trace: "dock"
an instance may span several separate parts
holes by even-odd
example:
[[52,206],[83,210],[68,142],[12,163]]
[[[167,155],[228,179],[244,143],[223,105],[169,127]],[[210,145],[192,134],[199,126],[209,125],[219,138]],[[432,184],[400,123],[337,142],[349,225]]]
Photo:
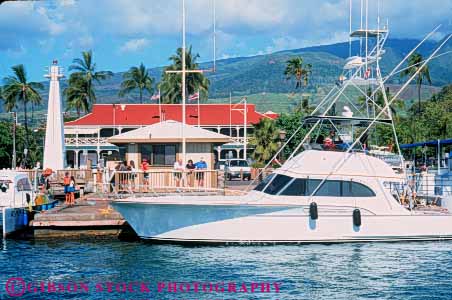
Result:
[[116,238],[122,235],[133,235],[133,232],[119,213],[113,210],[109,204],[109,200],[103,199],[86,197],[78,200],[76,206],[68,207],[63,204],[61,204],[53,209],[36,215],[30,226],[33,230],[34,238],[76,238],[95,237]]

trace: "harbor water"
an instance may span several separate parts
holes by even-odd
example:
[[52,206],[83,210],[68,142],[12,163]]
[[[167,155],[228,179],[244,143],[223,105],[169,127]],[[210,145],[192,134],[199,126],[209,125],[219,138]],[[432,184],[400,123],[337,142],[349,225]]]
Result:
[[[452,299],[452,242],[373,243],[365,244],[311,245],[289,246],[250,246],[190,247],[170,245],[154,245],[142,242],[100,241],[3,241],[0,256],[1,274],[0,299]],[[262,293],[261,286],[269,289]],[[200,285],[194,290],[195,283]],[[279,290],[274,287],[277,282]]]

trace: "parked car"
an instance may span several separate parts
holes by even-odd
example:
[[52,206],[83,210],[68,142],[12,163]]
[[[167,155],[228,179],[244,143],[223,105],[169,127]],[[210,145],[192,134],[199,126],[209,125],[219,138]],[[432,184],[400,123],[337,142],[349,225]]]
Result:
[[215,164],[214,168],[216,169],[214,170],[219,170],[224,171],[225,166],[226,162],[227,161],[222,160],[221,161],[217,161]]
[[248,180],[252,179],[251,178],[251,168],[247,160],[241,159],[233,159],[226,161],[225,168],[224,167],[225,175],[227,180],[231,180],[234,178],[240,178],[243,180],[247,179]]

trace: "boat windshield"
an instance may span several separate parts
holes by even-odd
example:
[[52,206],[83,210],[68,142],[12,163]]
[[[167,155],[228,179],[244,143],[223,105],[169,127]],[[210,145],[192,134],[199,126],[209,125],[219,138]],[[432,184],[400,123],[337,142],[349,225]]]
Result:
[[266,193],[271,195],[275,195],[285,187],[292,179],[291,177],[284,175],[279,174],[275,176],[274,178],[275,174],[272,174],[268,176],[257,186],[256,186],[255,190],[262,191]]
[[262,180],[254,189],[254,190],[258,191],[262,191],[265,187],[275,175],[275,173],[273,173],[269,175]]
[[352,181],[334,180],[327,180],[323,181],[319,179],[295,178],[280,174],[277,175],[271,174],[262,181],[255,189],[271,195],[294,196],[309,196],[315,192],[315,196],[340,197],[375,197],[376,195],[372,189],[364,184]]

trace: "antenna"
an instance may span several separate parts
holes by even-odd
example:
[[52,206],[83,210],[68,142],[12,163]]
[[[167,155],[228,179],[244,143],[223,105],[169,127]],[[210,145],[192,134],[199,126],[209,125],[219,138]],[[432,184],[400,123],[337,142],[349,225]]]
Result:
[[213,72],[216,72],[216,0],[213,0]]
[[366,20],[365,18],[366,25],[366,29],[365,46],[365,54],[366,58],[365,65],[365,72],[367,72],[368,68],[368,0],[365,0],[365,6]]
[[351,35],[352,31],[352,0],[349,0],[349,57],[351,57],[352,39]]
[[[363,0],[360,0],[360,29],[363,29]],[[359,56],[362,57],[362,37],[360,37],[360,49]]]

